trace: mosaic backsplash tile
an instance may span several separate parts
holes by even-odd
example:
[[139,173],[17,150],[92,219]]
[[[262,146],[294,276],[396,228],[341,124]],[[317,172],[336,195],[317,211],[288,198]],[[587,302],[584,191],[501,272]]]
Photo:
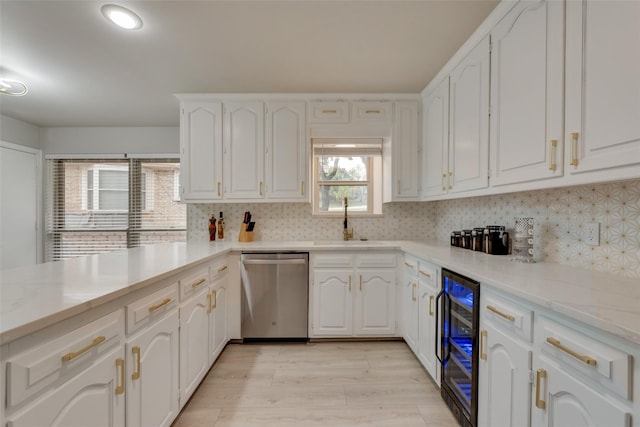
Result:
[[[536,259],[572,265],[632,277],[640,277],[640,179],[630,181],[478,197],[435,202],[393,203],[383,205],[383,217],[369,218],[349,218],[357,239],[366,238],[373,240],[419,240],[436,239],[448,243],[451,231],[494,224],[504,225],[513,237],[516,217],[534,217],[534,246]],[[255,239],[260,240],[342,240],[342,218],[312,218],[310,204],[302,203],[273,204],[260,203],[256,204],[189,204],[187,211],[188,240],[208,240],[207,226],[210,215],[224,211],[227,227],[227,238],[237,240],[240,225],[244,211],[250,210],[256,223]],[[583,241],[585,222],[600,222],[600,246],[588,246]]]

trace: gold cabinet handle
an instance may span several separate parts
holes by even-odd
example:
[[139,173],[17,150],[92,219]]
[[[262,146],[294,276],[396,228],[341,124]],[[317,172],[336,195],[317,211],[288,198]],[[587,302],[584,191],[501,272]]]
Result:
[[305,180],[301,181],[301,195],[304,196],[305,194],[305,181],[303,181]]
[[584,363],[591,366],[597,366],[597,360],[591,357],[584,355],[578,353],[561,344],[560,340],[552,337],[547,337],[546,341],[550,344],[564,352],[570,355]]
[[432,316],[434,315],[433,304],[435,296],[434,295],[430,295],[429,298],[429,315]]
[[335,109],[326,109],[321,111],[323,112],[321,113],[326,114],[336,114],[337,112],[337,110]]
[[206,279],[204,278],[200,280],[199,281],[192,284],[192,288],[194,288],[194,289],[203,284],[206,282]]
[[379,114],[382,112],[379,110],[366,110],[365,113],[368,114]]
[[360,275],[359,286],[359,290],[362,291],[362,286],[363,280],[362,275]]
[[549,166],[549,170],[554,171],[557,169],[556,156],[556,151],[558,142],[557,139],[551,139],[550,141]]
[[77,351],[68,353],[62,356],[62,362],[66,362],[70,361],[79,356],[87,352],[93,348],[97,346],[106,340],[105,336],[99,336],[95,337],[91,343]]
[[207,314],[210,314],[212,310],[212,298],[211,293],[208,293],[207,296]]
[[546,407],[546,402],[542,399],[540,398],[541,392],[541,387],[540,383],[542,378],[546,380],[547,376],[547,374],[546,370],[541,368],[536,371],[536,407],[540,409],[545,409]]
[[450,189],[450,191],[453,187],[452,183],[453,181],[453,172],[449,172],[448,174],[449,178],[448,189]]
[[493,306],[491,305],[487,305],[487,309],[509,321],[513,322],[515,321],[515,317],[513,315],[502,312]]
[[259,195],[262,196],[263,194],[263,183],[264,182],[260,181],[259,186]]
[[115,395],[120,395],[124,393],[125,387],[125,366],[124,359],[120,358],[116,358],[116,369],[119,370],[119,385],[116,386],[115,391]]
[[228,267],[229,266],[225,265],[217,269],[218,273],[221,273],[228,269]]
[[482,329],[480,339],[480,359],[485,360],[487,360],[486,345],[487,335],[487,331]]
[[218,182],[217,185],[217,190],[218,196],[221,196],[221,182]]
[[211,310],[216,309],[217,305],[217,290],[213,290],[211,296],[212,301],[212,305]]
[[136,366],[135,370],[132,374],[132,380],[136,380],[140,378],[141,370],[141,358],[140,347],[135,345],[132,349],[132,354],[136,361]]
[[416,289],[416,283],[412,283],[412,300],[415,301],[416,301],[415,291]]
[[412,268],[414,268],[414,265],[405,261],[405,263],[404,261],[405,266]]
[[351,291],[351,276],[349,276],[348,285],[348,289],[350,293]]
[[148,310],[150,311],[148,312],[153,312],[170,303],[172,300],[172,299],[168,297],[159,303],[155,305],[149,306]]
[[419,272],[420,274],[425,276],[429,278],[431,277],[431,274],[425,271],[421,270],[419,270]]
[[571,139],[570,140],[570,165],[574,166],[578,166],[577,149],[579,134],[578,132],[572,132],[570,135]]
[[446,182],[445,182],[447,175],[443,173],[442,176],[442,190],[445,191],[446,191]]
[[399,178],[397,181],[397,194],[400,195],[401,193],[401,182]]

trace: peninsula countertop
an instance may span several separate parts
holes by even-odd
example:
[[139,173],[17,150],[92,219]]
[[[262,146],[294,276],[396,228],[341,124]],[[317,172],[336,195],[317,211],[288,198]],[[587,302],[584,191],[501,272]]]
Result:
[[554,263],[541,262],[533,264],[510,262],[510,256],[495,256],[453,247],[441,242],[379,241],[268,241],[243,243],[229,242],[183,243],[165,243],[109,253],[0,271],[0,344],[5,344],[39,329],[99,306],[226,253],[248,251],[301,251],[318,252],[352,250],[396,250],[418,257],[529,301],[639,345],[640,341],[640,279],[623,277]]

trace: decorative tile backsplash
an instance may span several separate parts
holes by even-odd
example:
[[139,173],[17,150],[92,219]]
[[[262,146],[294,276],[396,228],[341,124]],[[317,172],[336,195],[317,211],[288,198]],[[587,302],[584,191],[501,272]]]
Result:
[[[372,240],[419,240],[434,239],[449,242],[451,231],[494,224],[504,225],[513,237],[515,217],[533,217],[535,221],[534,232],[535,258],[633,277],[640,277],[640,180],[543,190],[433,202],[393,203],[383,205],[383,217],[367,218],[350,218],[350,224],[354,229],[356,239],[365,238]],[[342,218],[325,218],[311,217],[311,204],[301,203],[273,204],[262,203],[258,204],[189,204],[187,211],[188,240],[208,240],[207,226],[210,215],[224,211],[227,227],[227,238],[237,240],[240,225],[244,211],[250,210],[256,223],[255,240],[338,240],[342,238]],[[600,246],[588,246],[583,241],[585,222],[600,222]]]

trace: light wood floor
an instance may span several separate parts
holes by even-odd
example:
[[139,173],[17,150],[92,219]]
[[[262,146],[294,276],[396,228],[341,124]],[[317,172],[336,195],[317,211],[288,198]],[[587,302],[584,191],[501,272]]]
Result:
[[289,344],[229,344],[174,423],[174,427],[229,426],[406,426],[454,427],[458,425],[442,400],[438,389],[404,342],[356,342]]

